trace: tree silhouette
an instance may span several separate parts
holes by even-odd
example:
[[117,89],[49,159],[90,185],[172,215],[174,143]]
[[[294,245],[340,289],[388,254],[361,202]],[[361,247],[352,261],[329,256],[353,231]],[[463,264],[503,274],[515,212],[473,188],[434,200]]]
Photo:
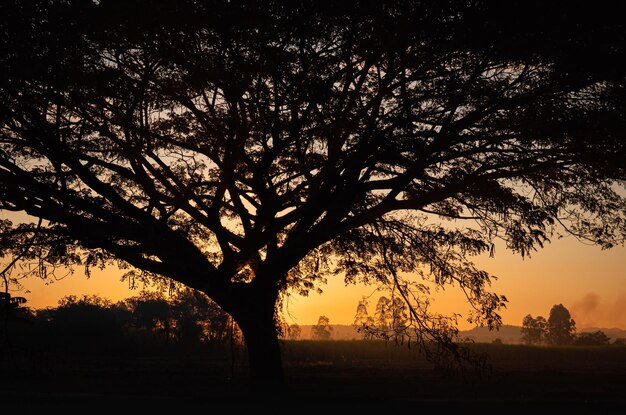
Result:
[[388,298],[384,296],[381,296],[376,304],[375,315],[374,322],[375,320],[376,327],[382,334],[386,338],[388,338],[389,332],[392,328],[393,322],[392,301]]
[[353,325],[358,332],[362,333],[363,339],[366,340],[370,340],[376,337],[375,329],[375,321],[373,317],[369,315],[368,308],[369,300],[365,297],[359,301],[356,311]]
[[381,296],[377,302],[373,318],[368,313],[368,300],[365,298],[358,303],[354,325],[357,330],[363,332],[364,339],[381,338],[388,341],[393,339],[396,344],[404,342],[406,338],[410,338],[410,327],[407,303],[403,298],[393,295],[391,300],[385,296]]
[[331,338],[333,329],[330,325],[330,319],[326,316],[320,316],[317,324],[312,326],[312,338],[315,340],[330,340]]
[[28,321],[20,314],[25,314],[29,309],[23,306],[26,301],[25,297],[16,297],[7,292],[0,292],[0,325],[2,326],[0,336],[0,358],[4,353],[6,348],[9,354],[13,354],[12,345],[9,332],[9,323],[17,321]]
[[26,298],[13,296],[9,293],[4,292],[0,292],[0,319],[4,321],[9,320],[17,319],[20,313],[27,310],[23,305],[27,301]]
[[205,327],[211,320],[210,305],[210,300],[201,294],[189,289],[179,292],[174,301],[173,310],[175,321],[175,333],[178,340],[188,344],[196,344],[205,339],[207,331]]
[[396,343],[404,343],[405,337],[407,337],[407,329],[410,327],[409,322],[408,312],[406,302],[402,298],[395,296],[392,301],[392,325],[394,341]]
[[547,332],[547,322],[544,317],[540,316],[533,318],[530,314],[524,317],[522,324],[521,333],[522,341],[526,344],[531,345],[538,344],[542,343],[545,339]]
[[[473,309],[472,322],[493,327],[500,325],[498,311],[507,300],[487,290],[492,276],[476,268],[467,257],[491,251],[497,238],[512,250],[526,256],[560,229],[606,247],[623,240],[626,202],[617,190],[624,186],[624,30],[620,13],[538,2],[397,2],[313,2],[161,1],[121,1],[6,0],[0,6],[0,208],[43,219],[33,257],[63,265],[135,267],[129,276],[168,278],[205,293],[237,321],[246,340],[253,383],[270,390],[282,380],[276,304],[287,289],[305,293],[325,278],[343,274],[348,282],[385,283],[408,303],[410,320],[420,345],[450,344],[455,327],[424,308],[424,287],[408,283],[406,275],[417,276],[436,286],[455,285],[464,291]],[[3,224],[1,250],[11,250],[36,229],[29,218]]]
[[[183,289],[178,291],[170,302],[172,310],[176,332],[179,339],[187,339],[192,342],[203,340],[220,343],[225,341],[230,336],[229,327],[231,323],[229,316],[204,294],[195,290],[187,289]],[[234,333],[235,337],[238,333]]]
[[297,324],[294,323],[289,326],[287,330],[287,337],[291,340],[297,340],[300,338],[301,334],[301,327]]
[[101,343],[114,344],[122,335],[122,327],[109,300],[95,295],[78,297],[74,295],[69,295],[61,298],[57,307],[49,310],[50,322],[56,336],[60,338],[72,338],[79,346],[87,349]]
[[575,323],[567,309],[561,303],[552,307],[547,323],[546,339],[548,343],[556,345],[565,345],[570,344],[574,341],[576,330]]
[[170,340],[173,334],[173,328],[175,315],[172,305],[162,293],[144,291],[138,296],[125,300],[126,306],[131,312],[132,318],[132,325],[137,329],[146,331],[153,334],[160,333],[166,341]]
[[586,332],[580,333],[575,337],[574,344],[578,345],[589,346],[606,345],[610,343],[610,339],[602,330],[598,330],[593,332]]

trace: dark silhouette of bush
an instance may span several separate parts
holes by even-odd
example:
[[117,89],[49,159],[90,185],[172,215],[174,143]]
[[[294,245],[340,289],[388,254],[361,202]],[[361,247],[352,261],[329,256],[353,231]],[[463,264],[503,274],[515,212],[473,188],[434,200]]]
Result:
[[56,342],[66,346],[73,343],[79,347],[108,346],[118,343],[123,334],[123,326],[115,312],[112,304],[107,300],[98,296],[84,296],[80,298],[70,295],[61,299],[58,307],[47,310],[50,327],[53,331]]
[[574,345],[589,346],[606,345],[610,343],[610,338],[603,331],[599,330],[592,332],[587,332],[579,333],[576,337],[574,341]]
[[184,289],[169,296],[156,292],[143,292],[138,295],[116,303],[96,295],[78,297],[73,294],[60,299],[58,306],[22,313],[30,324],[18,328],[13,320],[9,326],[11,339],[22,350],[44,350],[59,356],[70,356],[77,353],[102,354],[118,353],[147,355],[165,352],[185,354],[192,350],[203,350],[203,352],[217,353],[227,362],[231,347],[241,347],[241,333],[230,317],[204,294],[188,289]]

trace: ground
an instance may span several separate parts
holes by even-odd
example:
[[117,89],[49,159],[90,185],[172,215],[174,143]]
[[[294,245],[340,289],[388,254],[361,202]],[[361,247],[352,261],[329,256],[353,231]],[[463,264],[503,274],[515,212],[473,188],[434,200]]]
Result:
[[184,352],[163,348],[156,351],[90,354],[86,349],[68,356],[13,352],[13,357],[5,356],[0,387],[0,400],[5,407],[14,407],[22,413],[55,408],[73,411],[97,410],[101,412],[134,408],[160,413],[165,410],[204,409],[258,409],[259,405],[267,405],[283,412],[340,408],[389,410],[442,409],[493,410],[499,412],[551,413],[555,410],[580,413],[626,413],[626,346],[549,348],[515,345],[473,344],[472,351],[489,355],[490,370],[477,373],[470,371],[463,375],[441,372],[414,349],[380,342],[346,341],[297,341],[284,343],[283,348],[288,390],[262,401],[248,399],[244,351],[236,351],[234,365],[230,351],[204,353],[202,349]]

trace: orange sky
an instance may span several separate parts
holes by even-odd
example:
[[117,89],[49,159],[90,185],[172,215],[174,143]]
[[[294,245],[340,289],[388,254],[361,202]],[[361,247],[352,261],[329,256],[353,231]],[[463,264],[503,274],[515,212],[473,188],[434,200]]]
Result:
[[[592,326],[626,328],[626,248],[621,246],[605,252],[594,246],[586,246],[570,237],[555,241],[529,258],[522,259],[507,252],[503,249],[497,250],[494,258],[482,257],[476,261],[482,268],[499,277],[493,287],[495,291],[506,296],[510,300],[507,309],[502,313],[504,324],[520,325],[523,317],[527,314],[548,316],[551,305],[562,303],[569,309],[579,329]],[[372,309],[381,294],[376,292],[374,287],[346,286],[339,277],[326,284],[323,295],[312,294],[308,297],[290,296],[286,303],[286,314],[288,321],[300,324],[314,324],[320,315],[328,316],[332,324],[352,324],[358,301],[365,295],[372,295],[370,302]],[[68,294],[98,294],[115,301],[139,293],[128,289],[127,284],[118,280],[122,272],[116,269],[94,272],[91,279],[86,279],[79,268],[74,274],[62,280],[48,283],[32,277],[24,283],[29,292],[22,292],[31,307],[54,306],[61,297]],[[467,313],[468,307],[459,294],[452,288],[436,295],[434,301],[437,311]],[[459,327],[463,329],[472,328],[462,319]]]
[[[478,266],[499,277],[492,287],[494,291],[507,297],[509,301],[508,308],[501,313],[504,324],[521,325],[522,318],[527,314],[548,316],[551,306],[561,303],[569,309],[579,329],[593,326],[609,328],[614,327],[626,328],[626,248],[620,247],[603,251],[598,247],[585,245],[572,238],[564,238],[548,245],[542,250],[525,259],[500,249],[492,259],[486,256],[477,259]],[[374,293],[370,302],[371,310],[380,295],[374,292],[374,287],[345,286],[342,281],[329,281],[323,295],[311,294],[310,298],[292,297],[287,308],[293,320],[301,324],[311,324],[321,314],[329,316],[332,323],[350,324],[353,320],[356,306],[361,296]],[[451,288],[436,295],[433,301],[437,311],[448,313],[467,313],[469,307],[458,290]],[[473,327],[461,319],[460,328],[465,329]]]

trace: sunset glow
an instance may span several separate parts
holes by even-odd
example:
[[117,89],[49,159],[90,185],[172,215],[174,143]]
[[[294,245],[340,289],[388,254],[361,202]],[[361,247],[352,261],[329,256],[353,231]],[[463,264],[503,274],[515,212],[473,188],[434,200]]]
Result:
[[[570,237],[557,240],[525,259],[498,248],[493,258],[486,256],[477,259],[477,264],[498,277],[492,288],[496,292],[506,296],[509,301],[507,308],[502,312],[503,324],[519,325],[526,314],[547,316],[552,305],[562,303],[567,306],[580,329],[589,327],[626,328],[626,248],[618,247],[608,250],[602,250],[595,246],[588,246]],[[294,293],[285,299],[284,316],[288,322],[304,325],[315,324],[320,315],[328,316],[332,324],[353,324],[356,306],[363,296],[370,296],[370,309],[383,293],[376,290],[376,286],[346,285],[340,277],[328,279],[328,285],[322,286],[323,294],[311,293],[305,298]],[[142,285],[131,291],[126,282],[118,281],[122,272],[113,267],[103,271],[96,270],[88,280],[79,267],[74,273],[61,280],[44,282],[33,277],[23,281],[24,289],[18,293],[27,298],[29,307],[42,308],[57,305],[59,299],[66,295],[87,295],[96,294],[114,301],[137,295]],[[434,294],[434,310],[447,314],[468,312],[466,301],[458,290],[451,287],[445,291]],[[468,329],[472,327],[461,317],[458,324],[461,329]]]

